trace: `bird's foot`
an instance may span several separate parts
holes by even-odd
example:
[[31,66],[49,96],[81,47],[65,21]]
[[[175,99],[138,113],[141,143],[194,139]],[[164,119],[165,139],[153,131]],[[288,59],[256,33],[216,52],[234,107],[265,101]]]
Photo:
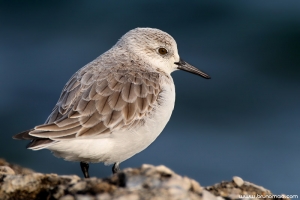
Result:
[[85,178],[89,178],[90,177],[89,174],[88,169],[89,171],[89,164],[85,162],[80,162],[81,169],[83,173]]
[[112,168],[112,170],[113,174],[114,174],[118,173],[120,170],[119,164],[121,164],[117,162],[115,163],[114,164]]

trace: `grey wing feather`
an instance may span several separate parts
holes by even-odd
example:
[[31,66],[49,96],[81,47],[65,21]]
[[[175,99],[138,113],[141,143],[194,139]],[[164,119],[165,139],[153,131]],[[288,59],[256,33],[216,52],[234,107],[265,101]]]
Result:
[[30,135],[29,136],[29,132],[35,130],[33,129],[29,129],[31,130],[27,130],[17,134],[13,136],[13,139],[22,140],[31,140],[36,138]]
[[73,75],[64,88],[58,102],[47,120],[45,124],[36,127],[25,134],[24,132],[14,136],[18,139],[33,139],[28,148],[37,149],[42,148],[43,144],[46,148],[50,143],[65,139],[73,139],[77,137],[89,137],[101,134],[110,133],[114,131],[131,128],[143,121],[144,118],[152,112],[154,107],[158,104],[158,99],[161,88],[159,87],[160,75],[156,72],[125,70],[116,70],[111,73],[98,71],[92,68],[84,69]]

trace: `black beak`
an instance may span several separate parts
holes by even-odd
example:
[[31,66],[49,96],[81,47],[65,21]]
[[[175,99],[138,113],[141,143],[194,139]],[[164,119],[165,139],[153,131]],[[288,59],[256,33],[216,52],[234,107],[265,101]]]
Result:
[[180,61],[178,62],[173,63],[179,66],[177,68],[181,70],[182,70],[198,75],[204,77],[202,78],[210,79],[211,77],[202,71],[201,71],[193,66],[189,64],[180,58]]

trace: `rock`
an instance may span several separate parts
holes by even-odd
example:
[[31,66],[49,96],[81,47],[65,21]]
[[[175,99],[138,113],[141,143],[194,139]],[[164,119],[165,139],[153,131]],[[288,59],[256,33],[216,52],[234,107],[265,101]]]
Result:
[[[235,178],[234,179],[234,180],[227,182],[228,181],[223,181],[212,186],[205,187],[206,190],[210,192],[216,196],[220,196],[225,198],[228,199],[254,199],[254,197],[259,196],[264,196],[268,195],[272,196],[273,194],[268,190],[262,187],[246,181],[244,181],[239,177]],[[287,200],[290,198],[285,198],[283,199]],[[280,199],[278,198],[273,198],[276,199]]]
[[237,176],[234,176],[233,179],[234,183],[239,187],[240,187],[244,184],[244,180],[241,178]]
[[21,167],[21,166],[13,164],[11,164],[7,162],[3,159],[0,158],[0,166],[7,166],[11,168],[15,173],[16,174],[29,174],[34,173],[34,171],[30,169]]
[[55,174],[43,174],[39,173],[21,174],[2,174],[0,180],[0,200],[13,199],[60,199],[64,200],[115,199],[124,200],[153,199],[153,198],[160,199],[202,199],[201,197],[203,189],[196,181],[187,177],[183,177],[178,175],[168,168],[164,166],[143,165],[141,168],[135,169],[129,168],[108,178],[102,179],[92,178],[86,179],[82,179],[77,176],[59,176]]
[[0,166],[0,175],[15,174],[14,170],[12,169],[8,166]]
[[58,200],[75,200],[75,198],[71,195],[66,195],[62,197]]
[[199,200],[213,200],[236,199],[243,194],[262,194],[260,195],[272,194],[267,190],[260,186],[244,181],[238,177],[234,177],[232,182],[223,182],[205,188],[201,187],[199,183],[194,180],[184,176],[180,176],[165,166],[154,166],[145,164],[138,168],[128,168],[110,177],[101,179],[94,177],[87,179],[82,179],[76,175],[64,176],[60,176],[56,174],[46,174],[36,173],[31,170],[20,167],[16,165],[10,164],[3,160],[0,160],[0,191],[0,200],[16,199],[20,200],[25,199],[48,199],[71,200],[107,200],[111,199],[122,200],[135,200],[144,199],[167,200],[176,199]]

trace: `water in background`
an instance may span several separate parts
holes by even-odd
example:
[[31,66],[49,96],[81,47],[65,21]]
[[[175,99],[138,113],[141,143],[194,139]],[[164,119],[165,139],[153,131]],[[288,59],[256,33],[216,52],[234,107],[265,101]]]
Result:
[[[300,133],[300,90],[300,2],[288,0],[284,1],[271,0],[259,1],[207,1],[171,1],[173,3],[157,1],[104,2],[100,1],[73,1],[39,2],[32,3],[13,1],[0,1],[0,117],[1,121],[0,148],[0,157],[43,173],[74,174],[81,175],[79,164],[64,161],[56,158],[47,150],[34,152],[25,149],[26,142],[12,140],[12,135],[44,122],[55,104],[64,85],[74,72],[114,45],[119,38],[128,31],[136,27],[154,27],[168,32],[176,39],[181,57],[210,75],[213,79],[209,80],[183,72],[173,72],[177,96],[175,108],[171,120],[161,135],[151,146],[141,153],[122,163],[121,167],[137,167],[144,163],[156,165],[163,164],[180,174],[194,178],[203,185],[210,185],[223,180],[229,180],[236,175],[269,189],[277,194],[299,194],[300,176]],[[90,168],[92,176],[104,177],[110,175],[112,169],[101,164],[93,164]]]

